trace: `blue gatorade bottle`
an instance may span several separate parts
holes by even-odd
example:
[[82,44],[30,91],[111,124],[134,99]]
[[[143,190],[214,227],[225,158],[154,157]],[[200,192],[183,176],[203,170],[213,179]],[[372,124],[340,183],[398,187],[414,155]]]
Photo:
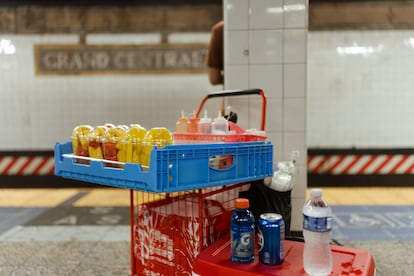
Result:
[[235,262],[243,262],[241,263],[252,262],[254,259],[254,253],[255,231],[255,223],[253,214],[249,210],[249,200],[245,198],[238,198],[235,205],[236,209],[233,213],[231,217],[230,227],[231,235],[231,260]]

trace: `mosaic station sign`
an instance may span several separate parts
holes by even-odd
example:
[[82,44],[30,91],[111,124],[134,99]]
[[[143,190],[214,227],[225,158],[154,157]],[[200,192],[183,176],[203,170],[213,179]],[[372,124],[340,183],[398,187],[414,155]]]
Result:
[[35,57],[35,66],[37,75],[63,75],[86,74],[156,74],[160,73],[183,74],[204,72],[206,70],[205,59],[207,51],[207,44],[159,44],[155,45],[47,45],[34,45]]

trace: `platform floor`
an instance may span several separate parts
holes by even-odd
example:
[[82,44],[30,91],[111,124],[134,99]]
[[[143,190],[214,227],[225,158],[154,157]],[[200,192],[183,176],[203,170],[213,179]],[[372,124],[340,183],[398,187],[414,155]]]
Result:
[[[129,199],[129,190],[103,188],[101,189],[0,189],[0,275],[130,275]],[[414,268],[414,188],[378,188],[371,187],[367,188],[324,188],[325,197],[332,206],[334,213],[334,228],[333,237],[345,246],[368,250],[374,257],[377,269],[377,275],[411,275]]]

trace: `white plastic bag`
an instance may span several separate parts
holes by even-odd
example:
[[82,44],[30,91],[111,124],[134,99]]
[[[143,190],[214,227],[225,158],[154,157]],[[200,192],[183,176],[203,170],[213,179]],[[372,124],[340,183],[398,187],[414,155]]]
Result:
[[293,181],[295,173],[296,175],[297,169],[295,164],[297,159],[299,156],[299,151],[291,151],[291,160],[287,161],[281,161],[277,163],[276,169],[271,180],[269,184],[269,188],[278,191],[283,192],[292,190],[293,186]]

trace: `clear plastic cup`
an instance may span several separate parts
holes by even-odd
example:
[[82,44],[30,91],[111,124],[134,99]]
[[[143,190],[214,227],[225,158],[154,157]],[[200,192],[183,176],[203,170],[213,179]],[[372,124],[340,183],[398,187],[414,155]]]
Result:
[[157,146],[158,148],[162,148],[168,145],[170,145],[174,143],[173,137],[171,133],[167,128],[161,127],[157,127],[149,130],[144,137],[141,158],[141,164],[145,166],[149,166],[150,160],[150,156],[153,146]]
[[[118,153],[121,148],[121,141],[123,137],[126,133],[127,132],[124,127],[112,127],[114,128],[110,128],[106,129],[105,133],[102,140],[103,153],[103,157],[105,160],[116,161],[120,161],[118,158]],[[104,166],[115,167],[123,167],[119,164],[116,164],[107,162]]]
[[107,129],[107,127],[103,126],[96,126],[89,132],[88,139],[88,144],[89,156],[93,158],[102,159],[103,159],[103,152],[102,141],[104,136]]
[[[89,157],[88,142],[88,137],[89,133],[92,129],[92,127],[88,125],[79,125],[73,129],[71,137],[73,153],[75,155],[87,157]],[[89,164],[89,160],[79,159],[75,159],[75,162],[85,164]]]
[[119,145],[118,156],[118,161],[124,162],[137,163],[141,163],[142,143],[147,132],[145,128],[137,124],[133,124],[130,128],[122,138]]

